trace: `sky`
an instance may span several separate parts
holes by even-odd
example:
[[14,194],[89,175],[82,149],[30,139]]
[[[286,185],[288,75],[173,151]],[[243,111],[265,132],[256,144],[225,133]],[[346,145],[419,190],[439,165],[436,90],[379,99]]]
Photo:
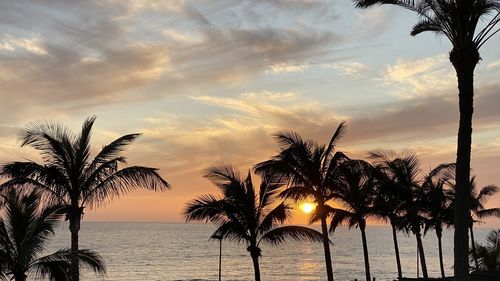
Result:
[[[19,147],[17,134],[27,123],[38,120],[56,120],[77,131],[86,117],[97,115],[93,136],[94,151],[122,135],[139,132],[144,135],[125,152],[130,164],[156,167],[174,189],[164,192],[135,191],[99,209],[86,211],[84,219],[98,221],[183,221],[182,212],[186,202],[199,195],[218,191],[202,174],[211,163],[222,161],[232,163],[244,173],[253,165],[267,159],[279,150],[271,134],[281,131],[296,131],[306,138],[325,144],[342,119],[348,121],[348,132],[336,148],[355,158],[365,158],[368,152],[379,148],[415,152],[421,156],[423,174],[442,162],[454,162],[458,121],[456,77],[447,56],[451,46],[446,38],[427,33],[411,38],[409,31],[417,19],[413,14],[395,7],[378,7],[368,10],[356,10],[349,0],[132,0],[68,1],[60,0],[16,1],[0,0],[0,163],[24,159],[39,160],[35,150]],[[500,185],[499,169],[500,165],[500,51],[500,36],[496,36],[483,46],[475,77],[476,86],[472,167],[478,186],[489,184]],[[500,206],[500,193],[489,200],[488,207]],[[493,227],[500,225],[500,219],[490,219],[482,226]],[[306,223],[306,215],[296,212],[296,223]]]

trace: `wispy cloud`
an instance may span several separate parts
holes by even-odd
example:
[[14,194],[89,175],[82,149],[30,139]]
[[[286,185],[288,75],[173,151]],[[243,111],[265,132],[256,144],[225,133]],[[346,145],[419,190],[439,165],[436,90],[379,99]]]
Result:
[[28,38],[17,38],[9,34],[4,34],[3,37],[0,37],[0,50],[12,51],[12,52],[21,50],[30,52],[30,53],[38,55],[43,55],[48,54],[44,47],[39,35]]
[[447,56],[443,54],[438,56],[421,59],[398,59],[396,63],[392,65],[388,65],[383,72],[380,79],[385,86],[394,87],[397,91],[393,93],[402,98],[413,98],[434,95],[441,95],[449,92],[450,88],[455,87],[455,75],[452,67],[449,63]]
[[359,77],[370,68],[365,64],[358,62],[337,62],[339,63],[334,63],[322,64],[323,67],[330,68],[340,71],[343,74],[350,77]]
[[274,64],[268,67],[270,68],[265,72],[275,74],[284,73],[292,73],[303,72],[307,70],[309,68],[309,64],[305,63],[306,64],[287,63],[284,62],[280,63]]

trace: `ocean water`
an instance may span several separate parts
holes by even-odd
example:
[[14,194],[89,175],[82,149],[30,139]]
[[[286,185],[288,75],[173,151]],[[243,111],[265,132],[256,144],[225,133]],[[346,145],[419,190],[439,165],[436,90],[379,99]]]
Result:
[[[154,281],[179,280],[194,281],[217,280],[218,274],[219,242],[208,239],[215,228],[208,224],[158,223],[83,222],[80,234],[80,247],[94,249],[104,257],[108,267],[108,273],[105,279],[83,270],[83,281],[98,280],[116,281],[120,280],[141,281]],[[261,271],[262,281],[301,281],[326,280],[323,251],[321,243],[290,242],[281,246],[262,245]],[[331,238],[335,245],[331,246],[335,280],[339,281],[359,279],[364,281],[364,266],[361,236],[358,229],[348,229],[341,226]],[[367,234],[372,276],[379,280],[394,280],[397,275],[391,229],[385,226],[367,226]],[[245,245],[223,241],[222,262],[222,280],[252,280],[254,274],[251,260]],[[400,233],[398,237],[404,277],[416,277],[416,242],[413,236]],[[439,277],[439,264],[436,238],[434,233],[430,232],[423,238],[429,275]],[[55,239],[51,242],[48,251],[70,246],[70,235],[67,222],[58,227]],[[453,233],[450,229],[444,233],[443,242],[446,274],[452,274]],[[475,237],[479,241],[484,241],[489,229],[476,228]]]

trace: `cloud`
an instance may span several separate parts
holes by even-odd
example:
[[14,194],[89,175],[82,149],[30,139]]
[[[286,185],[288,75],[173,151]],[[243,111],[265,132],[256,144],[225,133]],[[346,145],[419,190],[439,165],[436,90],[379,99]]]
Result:
[[142,86],[163,76],[169,69],[169,62],[166,50],[161,47],[150,45],[139,45],[127,48],[115,50],[108,50],[95,57],[84,57],[74,51],[56,46],[46,45],[46,55],[37,57],[10,59],[5,59],[0,62],[0,73],[11,73],[5,76],[0,77],[0,91],[4,97],[12,96],[22,100],[24,96],[18,96],[20,92],[32,101],[50,104],[56,101],[67,106],[77,102],[80,106],[97,104],[105,102],[113,102],[118,99],[117,94]]
[[341,71],[345,76],[352,77],[359,77],[365,72],[369,69],[368,65],[358,62],[341,62],[337,63],[334,63],[322,64],[323,67],[330,68]]
[[383,85],[395,88],[394,94],[401,98],[407,99],[432,95],[432,96],[441,95],[450,91],[451,87],[455,88],[456,81],[454,71],[446,55],[442,54],[437,56],[421,59],[398,59],[396,63],[392,65],[388,65],[383,72],[380,79]]
[[0,39],[0,50],[5,50],[14,52],[15,51],[22,50],[27,51],[33,54],[39,55],[43,55],[47,54],[45,47],[41,44],[39,36],[33,36],[30,38],[16,38],[8,34],[4,34],[3,38]]
[[[199,81],[203,82],[210,81],[225,81],[238,80],[267,69],[273,69],[277,72],[284,71],[293,71],[306,68],[301,63],[323,54],[327,51],[325,47],[336,39],[335,34],[313,30],[278,29],[274,28],[248,29],[225,29],[211,28],[203,32],[203,39],[200,43],[187,47],[171,50],[176,54],[171,60],[177,67],[176,71],[181,74],[181,80]],[[291,66],[288,61],[294,61],[295,65]]]
[[[170,159],[165,168],[172,173],[183,173],[201,170],[214,161],[221,160],[232,162],[242,167],[249,167],[268,156],[277,148],[271,135],[281,130],[294,130],[302,133],[306,136],[315,138],[325,132],[330,132],[339,124],[341,117],[334,114],[331,109],[296,93],[263,91],[242,93],[234,97],[212,96],[196,96],[190,97],[195,101],[205,104],[209,107],[221,108],[204,118],[193,118],[188,115],[164,114],[147,118],[148,124],[139,130],[145,134],[144,143],[145,148],[141,148],[141,156],[150,159]],[[196,161],[192,162],[193,157],[185,157],[191,152],[196,152]],[[169,147],[168,152],[157,152],[158,147]]]
[[495,69],[500,68],[500,60],[496,60],[496,61],[489,63],[487,66],[488,69]]
[[[0,12],[0,30],[9,30],[0,40],[0,92],[5,99],[1,109],[14,117],[24,115],[26,109],[18,104],[35,103],[45,108],[57,105],[59,111],[73,112],[77,110],[86,111],[98,106],[151,99],[184,92],[188,89],[243,82],[266,72],[279,73],[305,71],[309,61],[323,56],[331,51],[330,46],[342,40],[340,36],[326,29],[319,28],[309,12],[297,21],[281,20],[291,18],[289,13],[300,13],[300,7],[318,9],[325,4],[320,1],[285,0],[278,2],[258,1],[258,5],[251,7],[251,2],[215,1],[200,5],[193,1],[80,1],[42,1],[33,2],[17,1],[4,3]],[[270,25],[262,22],[271,14],[275,14]]]
[[[451,92],[440,96],[424,96],[423,98],[400,101],[382,106],[377,110],[372,110],[369,115],[353,118],[350,124],[350,133],[345,137],[349,141],[354,141],[367,144],[371,142],[382,143],[406,143],[415,140],[421,140],[426,141],[436,139],[455,138],[458,125],[458,100]],[[481,85],[476,92],[474,120],[475,134],[485,131],[496,130],[500,119],[500,113],[495,105],[500,104],[499,83]]]
[[297,73],[297,72],[301,73],[308,69],[310,65],[306,64],[285,63],[278,63],[270,66],[268,71],[265,72],[268,73],[276,74],[285,73]]
[[373,38],[382,34],[391,26],[392,19],[395,18],[394,11],[383,7],[377,7],[373,9],[358,9],[354,16],[353,25],[355,33],[353,35],[358,37],[365,41],[369,38]]

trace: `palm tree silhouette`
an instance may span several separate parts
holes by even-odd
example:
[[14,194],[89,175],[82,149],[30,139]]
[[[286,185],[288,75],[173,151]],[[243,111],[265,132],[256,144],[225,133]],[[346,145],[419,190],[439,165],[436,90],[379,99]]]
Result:
[[[402,273],[398,242],[396,233],[404,228],[401,224],[402,219],[401,218],[404,212],[404,203],[402,193],[406,192],[406,190],[399,187],[396,181],[392,180],[392,175],[389,170],[385,168],[383,164],[377,164],[375,167],[377,174],[378,182],[377,194],[374,199],[374,209],[376,217],[377,217],[383,220],[388,220],[391,226],[397,269],[399,279],[403,278]],[[390,165],[390,162],[386,163]]]
[[405,213],[402,218],[402,224],[405,228],[407,232],[411,231],[416,238],[417,242],[418,254],[419,254],[423,277],[428,279],[428,274],[426,261],[425,254],[422,241],[422,228],[426,219],[423,214],[424,210],[424,196],[423,191],[420,187],[415,187],[412,191],[412,196],[406,201],[404,206],[405,210]]
[[[54,229],[62,216],[58,212],[62,207],[58,205],[41,206],[42,198],[39,192],[33,192],[28,195],[21,195],[14,190],[10,190],[3,196],[5,209],[0,222],[0,276],[8,280],[23,281],[27,280],[28,274],[37,279],[47,279],[57,281],[69,281],[69,273],[71,254],[68,249],[59,250],[54,253],[45,256],[39,257],[49,240],[54,234]],[[106,268],[101,256],[90,250],[81,249],[77,253],[77,257],[80,263],[99,274],[105,274]]]
[[316,204],[315,215],[320,219],[323,238],[323,243],[327,275],[327,281],[333,281],[333,273],[330,249],[330,241],[328,235],[327,216],[328,218],[327,206],[327,202],[333,198],[332,190],[334,186],[334,172],[338,165],[348,159],[342,152],[335,152],[335,146],[344,134],[346,123],[342,122],[336,130],[327,146],[318,144],[310,140],[304,141],[299,134],[292,132],[284,132],[276,134],[275,138],[280,145],[280,152],[270,160],[255,165],[254,170],[257,174],[271,174],[282,178],[287,181],[287,188],[279,195],[286,199],[291,199],[297,202],[309,198],[313,199]]
[[349,160],[338,167],[335,174],[336,180],[336,184],[333,193],[333,197],[336,203],[340,204],[341,208],[325,207],[332,218],[329,231],[334,232],[338,225],[343,223],[347,224],[350,228],[354,226],[359,227],[361,234],[363,247],[365,267],[366,280],[371,281],[369,260],[367,243],[365,230],[366,226],[366,219],[375,214],[374,203],[374,197],[377,183],[376,172],[373,166],[368,162],[361,160]]
[[157,173],[157,169],[143,166],[132,166],[123,168],[119,167],[126,163],[126,158],[120,154],[125,147],[133,142],[140,134],[133,134],[125,135],[104,146],[92,160],[91,157],[90,139],[95,117],[91,117],[84,121],[80,134],[76,135],[61,125],[53,122],[41,123],[34,122],[20,132],[21,146],[30,146],[39,151],[42,157],[43,165],[32,161],[7,163],[1,169],[1,175],[10,179],[1,186],[4,187],[25,187],[43,190],[46,198],[51,202],[63,205],[71,234],[71,268],[70,273],[72,281],[79,281],[78,250],[79,235],[80,225],[85,207],[97,208],[117,197],[137,188],[145,188],[151,190],[166,190],[171,186]]
[[[472,134],[473,99],[474,93],[473,83],[474,70],[480,59],[479,49],[495,34],[500,30],[495,28],[500,21],[500,0],[483,0],[477,1],[465,0],[353,0],[357,8],[368,8],[376,5],[389,4],[404,8],[417,14],[419,21],[412,28],[411,35],[414,36],[427,31],[446,36],[452,44],[452,49],[449,54],[449,58],[456,71],[459,91],[459,108],[460,118],[458,131],[456,169],[457,193],[455,197],[455,212],[454,265],[455,277],[457,281],[468,280],[468,239],[467,235],[468,213],[467,207],[468,203],[468,187],[470,175],[471,142]],[[485,27],[479,28],[481,22],[485,22]],[[492,14],[491,18],[487,19]]]
[[[378,150],[369,153],[369,158],[373,159],[379,170],[383,172],[387,180],[382,183],[382,188],[394,191],[394,199],[388,196],[388,202],[393,201],[397,207],[396,211],[401,213],[392,218],[397,220],[398,226],[404,229],[408,232],[410,231],[416,236],[418,252],[421,259],[421,265],[424,278],[428,278],[424,250],[421,238],[421,228],[425,219],[422,214],[423,210],[423,193],[420,185],[419,172],[420,162],[416,154],[410,153],[399,155],[392,151],[388,150]],[[396,226],[393,226],[393,238],[395,233]],[[393,183],[386,186],[388,180]]]
[[277,193],[283,184],[277,178],[267,174],[262,174],[260,187],[258,191],[254,188],[250,172],[245,179],[241,178],[238,171],[231,165],[223,163],[218,163],[210,167],[205,174],[223,193],[222,197],[210,194],[201,196],[189,202],[184,212],[187,221],[202,220],[216,224],[219,228],[213,233],[212,238],[221,237],[222,239],[246,243],[247,247],[253,262],[256,281],[260,281],[259,258],[261,254],[260,243],[267,243],[274,245],[284,243],[288,238],[300,241],[307,241],[322,242],[322,234],[310,228],[298,226],[288,226],[276,227],[291,218],[291,207],[283,202],[276,205]]
[[430,229],[434,229],[438,240],[438,245],[440,268],[442,278],[445,278],[442,245],[442,236],[443,226],[450,225],[453,212],[451,201],[454,199],[448,187],[449,181],[453,178],[454,164],[442,164],[429,172],[424,179],[422,186],[424,194],[423,200],[426,218],[424,222],[424,236]]
[[489,198],[499,191],[498,187],[494,185],[487,185],[478,190],[476,186],[475,180],[475,176],[473,176],[470,181],[470,189],[471,209],[469,223],[469,228],[471,237],[471,241],[473,253],[476,269],[480,267],[477,258],[477,253],[475,245],[473,226],[474,222],[480,222],[485,218],[494,216],[496,217],[500,217],[500,208],[485,208],[485,204]]
[[478,244],[477,242],[475,247],[477,250],[476,256],[474,258],[471,251],[471,259],[478,259],[478,266],[477,270],[481,270],[498,271],[500,270],[500,229],[490,231],[486,239],[486,244]]

